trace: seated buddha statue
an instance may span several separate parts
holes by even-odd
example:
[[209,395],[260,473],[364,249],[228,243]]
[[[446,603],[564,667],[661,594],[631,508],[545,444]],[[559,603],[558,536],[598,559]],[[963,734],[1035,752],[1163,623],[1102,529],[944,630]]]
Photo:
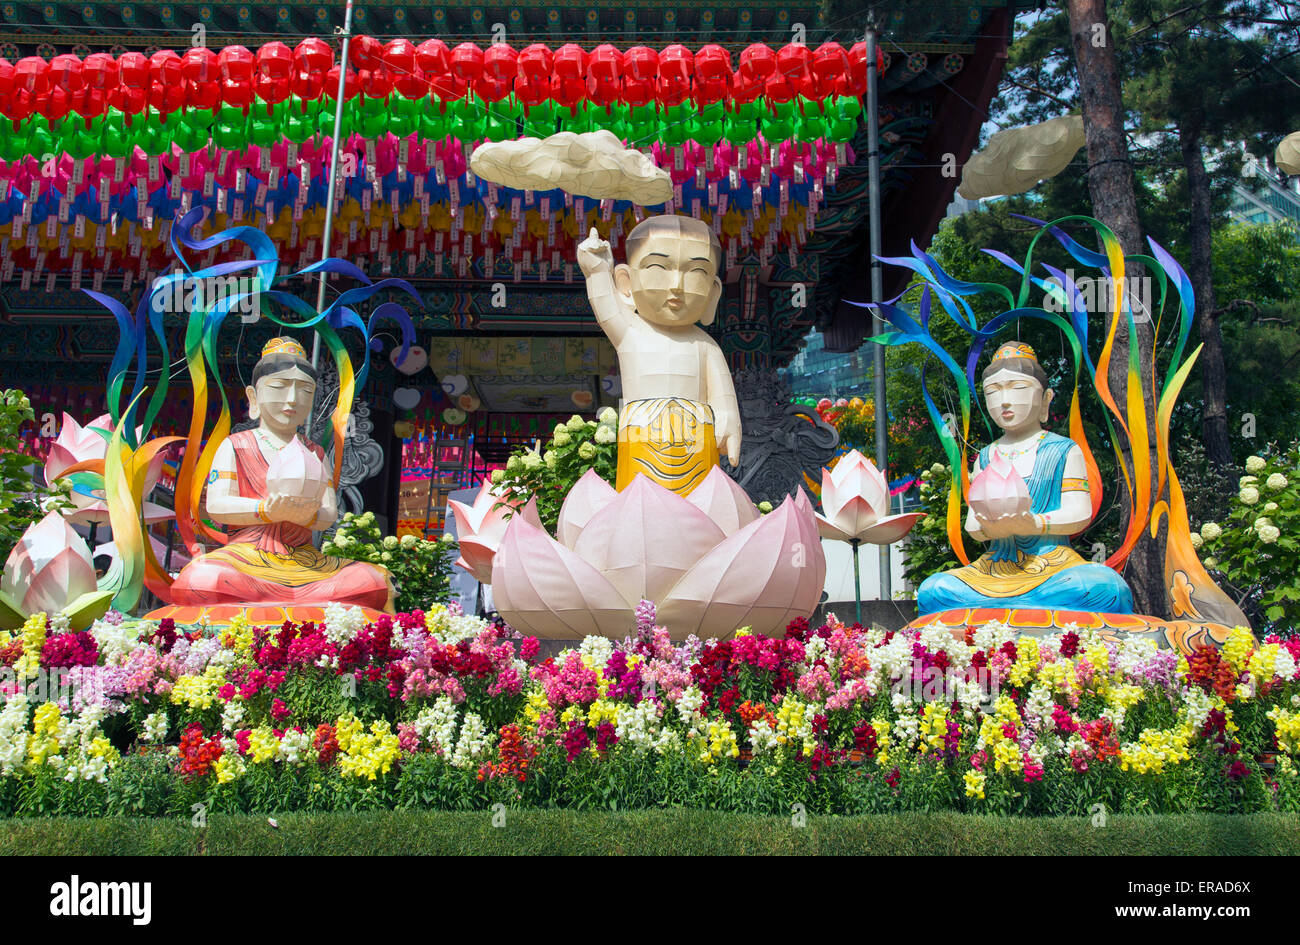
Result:
[[1073,440],[1044,430],[1053,393],[1047,386],[1047,377],[1030,346],[1014,342],[1000,347],[981,377],[986,407],[1004,435],[980,451],[971,479],[997,459],[1010,464],[1025,482],[1031,509],[992,518],[983,518],[972,503],[965,521],[966,531],[976,540],[989,543],[988,551],[969,565],[934,575],[922,582],[917,595],[919,614],[931,614],[958,608],[1035,608],[1132,614],[1132,593],[1121,576],[1107,565],[1087,561],[1070,547],[1069,536],[1080,532],[1093,521],[1090,491],[1083,452]]
[[312,543],[312,532],[328,528],[338,519],[336,491],[324,480],[294,496],[270,489],[267,476],[278,454],[296,441],[322,461],[325,455],[319,445],[302,441],[297,430],[309,416],[319,376],[297,342],[284,337],[268,341],[252,374],[252,384],[246,388],[254,429],[232,433],[217,449],[207,484],[205,510],[208,518],[227,527],[228,543],[197,557],[181,571],[171,588],[173,604],[191,606],[230,604],[324,605],[333,602],[391,611],[392,589],[386,568],[324,555]]

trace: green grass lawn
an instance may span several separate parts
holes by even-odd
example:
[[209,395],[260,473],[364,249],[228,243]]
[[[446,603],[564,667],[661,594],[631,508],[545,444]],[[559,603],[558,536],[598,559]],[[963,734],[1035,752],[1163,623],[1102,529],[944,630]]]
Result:
[[212,815],[201,829],[187,819],[59,818],[14,819],[0,822],[0,854],[93,855],[422,854],[672,854],[676,855],[753,854],[1214,855],[1300,855],[1300,816],[1283,814],[1110,816],[1104,826],[1093,826],[1088,818],[1026,818],[920,813],[842,817],[809,815],[804,826],[794,826],[793,819],[690,810],[661,810],[618,813],[553,810],[503,810],[499,813],[422,811],[278,815],[276,828],[263,816]]

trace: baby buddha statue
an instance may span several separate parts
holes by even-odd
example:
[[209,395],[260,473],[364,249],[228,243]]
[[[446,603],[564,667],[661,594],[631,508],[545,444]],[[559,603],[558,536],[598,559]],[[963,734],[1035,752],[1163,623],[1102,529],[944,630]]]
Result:
[[[232,434],[218,447],[207,483],[205,510],[209,519],[228,527],[228,543],[193,559],[181,572],[171,587],[173,604],[203,607],[224,604],[320,606],[334,602],[392,612],[392,589],[386,568],[324,555],[312,544],[312,533],[329,527],[338,519],[336,493],[320,463],[325,457],[320,445],[302,441],[297,430],[309,416],[319,376],[296,340],[280,337],[267,343],[252,373],[252,384],[245,389],[257,428]],[[299,477],[292,490],[281,483],[285,455],[299,450],[310,452],[317,462],[305,464],[319,472]]]
[[620,415],[616,485],[622,491],[639,472],[679,495],[690,494],[725,453],[733,466],[739,463],[741,440],[740,416],[731,374],[720,347],[700,326],[712,324],[722,292],[720,243],[710,228],[698,219],[660,214],[638,224],[626,237],[627,263],[615,265],[609,243],[599,238],[595,227],[577,249],[577,260],[585,276],[588,296],[598,322],[617,350],[625,402]]
[[[934,575],[923,581],[916,596],[920,615],[960,608],[1034,608],[1128,614],[1134,612],[1131,592],[1121,575],[1104,564],[1086,561],[1070,547],[1069,537],[1082,531],[1093,521],[1090,491],[1083,452],[1073,440],[1045,430],[1053,392],[1031,346],[1017,342],[1001,346],[981,376],[986,408],[1004,434],[980,452],[972,473],[972,499],[965,523],[966,531],[976,540],[990,544],[988,550],[970,565]],[[975,478],[994,464],[1023,478],[1028,500],[1012,511],[995,515],[977,507]]]

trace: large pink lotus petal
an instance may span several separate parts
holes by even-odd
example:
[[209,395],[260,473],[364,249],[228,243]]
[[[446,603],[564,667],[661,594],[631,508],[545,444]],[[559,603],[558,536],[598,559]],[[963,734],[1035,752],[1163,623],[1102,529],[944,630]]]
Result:
[[832,471],[823,468],[822,501],[825,516],[823,520],[832,530],[848,535],[850,539],[859,537],[889,510],[889,489],[885,478],[872,462],[855,449],[841,458]]
[[[509,516],[519,508],[518,501],[494,492],[488,487],[481,487],[472,506],[455,500],[449,501],[456,523],[456,533],[458,537],[475,537],[494,547],[498,544],[504,533]],[[536,515],[535,499],[529,499],[534,515]]]
[[492,580],[493,561],[499,545],[486,543],[472,536],[457,539],[461,558],[455,563],[468,571],[479,583],[490,584]]
[[815,514],[820,536],[825,539],[831,540],[850,541],[854,540],[855,536],[844,531],[837,526],[832,522],[820,514]]
[[269,464],[266,476],[267,494],[274,495],[279,494],[296,497],[320,497],[332,480],[332,475],[326,473],[324,466],[315,453],[309,450],[296,437],[276,453]]
[[106,524],[110,522],[110,515],[106,502],[73,492],[72,500],[76,508],[66,514],[67,521],[74,524]]
[[904,513],[883,518],[860,535],[862,542],[879,545],[890,544],[902,540],[920,519],[925,517],[925,513]]
[[700,509],[728,536],[757,519],[761,514],[742,487],[719,467],[715,465],[700,484],[686,497],[688,501]]
[[589,469],[576,482],[564,500],[558,517],[556,538],[568,548],[575,548],[578,537],[597,512],[616,499],[618,493],[593,469]]
[[595,634],[616,638],[626,635],[632,625],[632,606],[602,574],[572,551],[550,537],[545,531],[519,515],[512,518],[495,556],[492,574],[493,597],[498,611],[513,628],[544,638],[571,639]]
[[47,486],[53,486],[54,482],[62,475],[65,470],[80,461],[68,448],[56,441],[51,447],[45,462],[44,475]]
[[725,538],[723,531],[702,511],[685,498],[672,492],[645,476],[638,474],[628,486],[592,517],[577,539],[574,550],[609,579],[629,601],[659,600],[690,567]]
[[28,613],[43,612],[53,615],[84,594],[96,590],[96,579],[90,553],[85,543],[58,512],[52,512],[26,530],[12,551],[6,564],[0,588]]
[[979,471],[971,482],[968,497],[969,504],[979,517],[989,521],[1030,511],[1032,504],[1026,484],[1013,465],[995,450],[990,464]]
[[780,635],[792,618],[810,615],[819,602],[825,580],[826,564],[814,519],[797,508],[793,499],[788,497],[779,508],[727,538],[698,562],[657,605],[657,622],[667,627],[673,639],[681,639],[693,633],[703,637],[724,636],[749,625],[756,634]]

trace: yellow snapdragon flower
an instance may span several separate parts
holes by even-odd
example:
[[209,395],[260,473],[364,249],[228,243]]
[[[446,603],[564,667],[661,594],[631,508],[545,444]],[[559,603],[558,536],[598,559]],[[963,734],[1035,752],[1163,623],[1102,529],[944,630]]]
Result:
[[187,674],[180,676],[176,681],[169,695],[169,699],[172,704],[184,705],[193,710],[206,710],[212,707],[216,699],[218,690],[226,683],[226,667],[210,664],[201,675]]
[[1249,657],[1256,646],[1256,641],[1249,629],[1242,627],[1235,627],[1229,634],[1223,646],[1221,656],[1239,673],[1246,670]]
[[981,770],[971,769],[964,774],[965,792],[967,797],[977,798],[981,800],[985,798],[986,774]]

